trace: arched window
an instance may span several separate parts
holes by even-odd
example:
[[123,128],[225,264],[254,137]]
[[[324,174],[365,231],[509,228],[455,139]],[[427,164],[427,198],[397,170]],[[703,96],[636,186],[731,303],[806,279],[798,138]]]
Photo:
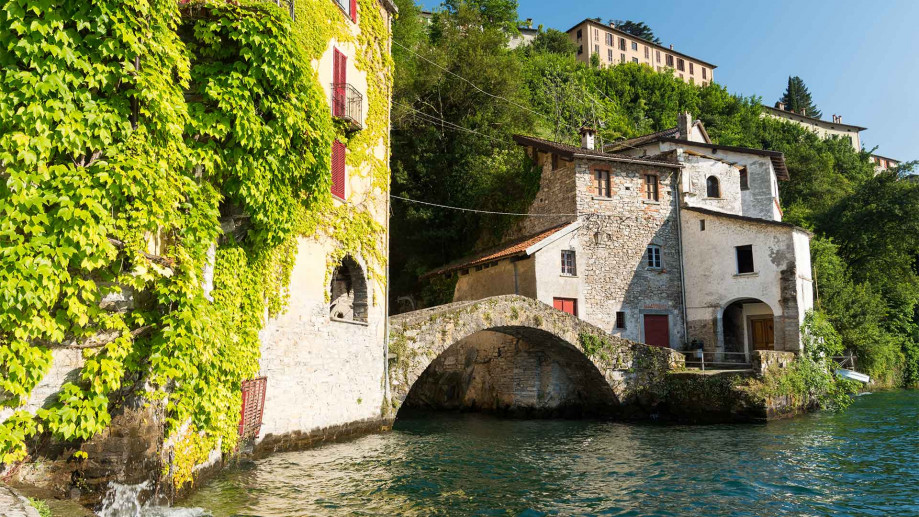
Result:
[[366,323],[368,319],[368,286],[363,272],[359,264],[351,256],[345,256],[337,267],[333,270],[330,291],[330,317],[336,320],[362,322]]
[[707,197],[712,198],[720,198],[720,187],[718,179],[714,176],[709,176],[706,183],[707,185]]

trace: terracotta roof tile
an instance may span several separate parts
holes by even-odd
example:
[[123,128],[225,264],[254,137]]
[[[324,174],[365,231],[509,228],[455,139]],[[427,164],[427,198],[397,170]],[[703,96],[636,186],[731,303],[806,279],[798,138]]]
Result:
[[442,267],[428,272],[421,276],[422,279],[488,263],[524,254],[529,247],[551,236],[571,224],[570,221],[560,225],[529,236],[507,242],[484,251],[471,257],[464,258]]

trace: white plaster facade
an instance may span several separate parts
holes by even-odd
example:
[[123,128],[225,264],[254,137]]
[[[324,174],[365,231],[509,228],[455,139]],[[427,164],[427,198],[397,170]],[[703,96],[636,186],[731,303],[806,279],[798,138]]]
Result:
[[868,128],[832,121],[827,121],[817,118],[775,107],[763,106],[763,115],[771,118],[788,121],[808,129],[824,139],[834,137],[842,138],[849,141],[853,147],[855,151],[861,151],[860,132]]

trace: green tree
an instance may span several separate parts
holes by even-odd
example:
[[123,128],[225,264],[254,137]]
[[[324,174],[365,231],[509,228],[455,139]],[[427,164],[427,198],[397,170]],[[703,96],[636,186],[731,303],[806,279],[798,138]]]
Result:
[[653,33],[653,29],[643,22],[637,22],[629,20],[611,20],[611,22],[617,29],[650,42],[660,45],[662,41]]
[[803,109],[806,115],[815,118],[820,118],[822,114],[813,101],[810,93],[803,80],[799,76],[788,77],[788,84],[785,92],[779,102],[784,103],[787,110],[797,113],[801,113]]
[[549,29],[545,31],[539,31],[535,39],[530,45],[530,49],[536,52],[558,54],[568,56],[574,56],[577,50],[577,46],[573,43],[567,34],[554,29]]

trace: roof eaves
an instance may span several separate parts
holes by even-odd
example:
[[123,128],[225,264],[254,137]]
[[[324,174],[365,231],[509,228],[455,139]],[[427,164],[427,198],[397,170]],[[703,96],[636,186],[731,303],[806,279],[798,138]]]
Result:
[[643,38],[639,37],[602,23],[590,18],[586,18],[569,29],[564,32],[569,33],[585,23],[593,24],[624,36],[637,39],[657,49],[672,53],[692,60],[709,67],[714,70],[718,66],[713,64],[692,56],[658,44],[654,43]]
[[833,125],[842,127],[855,129],[859,131],[866,131],[868,128],[860,126],[838,122],[826,121],[822,119],[801,114],[786,110],[783,110],[769,106],[762,106],[771,111],[784,114],[791,117],[795,117],[803,119],[807,121],[818,123],[829,126]]
[[806,229],[790,223],[746,216],[698,207],[683,206],[682,210],[700,213],[705,215],[709,215],[717,217],[722,217],[745,222],[783,227],[804,232],[811,236],[815,234]]
[[530,256],[552,243],[573,232],[580,228],[583,223],[579,220],[576,221],[536,243],[532,245],[525,250],[525,255]]

